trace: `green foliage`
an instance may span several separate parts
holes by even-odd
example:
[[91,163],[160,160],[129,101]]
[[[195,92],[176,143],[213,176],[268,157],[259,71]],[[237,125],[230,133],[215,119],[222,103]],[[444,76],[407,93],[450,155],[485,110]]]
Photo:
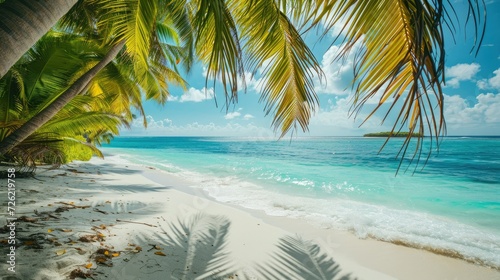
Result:
[[[76,100],[58,117],[66,120],[51,120],[50,127],[64,129],[64,134],[79,135],[82,129],[92,126],[92,131],[116,134],[120,125],[126,125],[132,118],[131,107],[144,114],[141,103],[143,93],[146,99],[153,99],[163,104],[169,96],[169,84],[187,86],[177,70],[180,61],[188,71],[197,57],[207,68],[207,79],[219,80],[223,85],[227,106],[236,101],[246,73],[260,73],[263,83],[261,101],[265,102],[265,112],[274,114],[273,125],[283,135],[298,128],[307,129],[311,117],[319,104],[312,81],[323,75],[319,64],[302,37],[316,27],[325,35],[340,24],[343,31],[339,59],[347,57],[350,52],[361,46],[355,56],[353,113],[357,114],[369,100],[379,96],[378,105],[369,115],[368,119],[385,104],[389,104],[386,116],[395,111],[397,119],[389,136],[406,127],[410,135],[419,136],[428,135],[438,140],[445,132],[443,96],[441,85],[444,81],[445,25],[455,34],[455,14],[450,2],[422,0],[313,1],[295,0],[228,1],[224,0],[83,0],[74,6],[61,21],[57,28],[73,34],[52,34],[34,46],[15,68],[0,81],[4,91],[0,95],[5,104],[0,112],[0,135],[2,139],[30,117],[54,102],[65,89],[85,73],[111,48],[124,46],[118,57],[96,76],[81,95],[91,97],[88,101]],[[469,0],[469,15],[479,37],[484,33],[484,22],[479,1]],[[420,158],[423,143],[419,137],[412,156]],[[407,137],[400,152],[404,159],[412,137]]]
[[88,145],[89,144],[84,144],[85,140],[82,136],[78,136],[72,139],[65,138],[61,143],[61,148],[64,152],[62,163],[67,163],[71,162],[75,160],[86,161],[90,160],[93,155],[93,148]]
[[[109,138],[109,133],[114,134],[119,133],[119,127],[128,125],[128,121],[132,120],[131,105],[141,108],[140,97],[134,96],[140,91],[131,86],[135,81],[122,77],[116,80],[111,77],[118,77],[120,73],[114,76],[104,70],[92,85],[116,94],[120,94],[120,102],[126,102],[126,106],[119,106],[115,103],[106,101],[117,98],[102,91],[97,94],[91,90],[75,98],[68,104],[55,116],[43,125],[39,129],[6,155],[6,159],[16,162],[22,166],[35,166],[39,164],[63,164],[75,160],[89,160],[93,154],[103,156],[93,144],[86,142],[82,135],[87,131],[91,131],[89,139],[98,139],[99,144],[102,136]],[[86,69],[92,66],[103,54],[103,50],[99,47],[98,42],[75,35],[55,32],[51,32],[42,38],[0,81],[0,118],[0,141],[17,129],[25,122],[55,101],[60,94]],[[120,68],[119,64],[113,64],[111,68],[115,69]],[[106,78],[114,82],[105,83]],[[126,96],[129,92],[132,96]]]
[[422,137],[422,135],[418,133],[409,134],[411,133],[409,132],[395,132],[387,131],[389,132],[384,132],[368,133],[363,135],[363,137],[405,137]]

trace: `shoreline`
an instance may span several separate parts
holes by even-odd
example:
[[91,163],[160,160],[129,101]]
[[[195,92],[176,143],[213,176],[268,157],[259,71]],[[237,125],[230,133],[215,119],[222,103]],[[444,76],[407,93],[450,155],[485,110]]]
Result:
[[[298,247],[312,249],[315,243],[319,246],[318,257],[324,254],[329,261],[325,270],[335,274],[336,279],[346,275],[363,279],[500,279],[500,271],[422,250],[371,239],[359,239],[351,233],[316,227],[305,221],[286,217],[268,216],[263,211],[248,209],[216,201],[201,190],[190,187],[191,183],[160,170],[124,161],[109,155],[105,160],[94,158],[89,162],[76,162],[55,170],[38,169],[37,179],[19,179],[18,186],[19,198],[18,217],[26,216],[19,226],[18,238],[33,236],[37,238],[23,239],[17,251],[19,273],[10,276],[38,275],[35,279],[65,279],[78,269],[83,273],[97,273],[97,280],[104,275],[111,279],[165,279],[165,275],[172,277],[210,277],[217,279],[257,279],[265,273],[276,275],[281,272],[300,276],[300,271],[284,271],[288,268],[278,260],[286,260],[291,263],[304,258]],[[87,235],[91,242],[78,241]],[[29,218],[38,219],[36,223],[30,222]],[[8,269],[3,261],[2,271]],[[181,231],[188,231],[189,235],[183,235]],[[99,254],[108,250],[108,255]]]
[[[278,216],[267,214],[264,210],[256,209],[252,209],[230,203],[219,201],[215,198],[209,195],[206,191],[192,187],[190,183],[184,182],[182,186],[178,186],[176,189],[189,194],[211,200],[215,203],[218,203],[250,213],[252,216],[272,224],[276,223],[276,219],[281,220],[288,220],[279,227],[291,230],[297,230],[303,227],[314,227],[320,230],[328,231],[332,230],[338,233],[346,234],[354,237],[359,240],[371,240],[424,251],[434,254],[466,262],[475,265],[499,271],[500,273],[500,266],[493,266],[480,259],[474,259],[468,258],[458,251],[450,249],[435,248],[430,246],[425,246],[407,241],[403,240],[387,240],[368,234],[366,238],[360,238],[355,236],[355,233],[341,229],[337,230],[329,228],[323,228],[312,222],[299,217],[300,218],[292,218],[284,216]],[[153,172],[144,175],[153,181],[158,182],[157,175],[152,175],[152,173],[156,173],[158,172],[167,176],[175,176],[163,170],[158,169],[154,167],[145,167],[149,169],[153,168]],[[302,225],[299,227],[291,227],[288,225],[296,223]],[[308,235],[308,233],[306,232],[302,234]],[[185,180],[180,178],[179,178],[179,180]]]

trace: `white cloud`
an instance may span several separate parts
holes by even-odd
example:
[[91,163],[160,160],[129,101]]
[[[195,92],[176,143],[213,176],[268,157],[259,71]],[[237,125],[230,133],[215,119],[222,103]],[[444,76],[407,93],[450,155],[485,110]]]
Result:
[[349,93],[352,85],[352,81],[354,77],[353,72],[354,59],[356,52],[361,48],[361,43],[356,43],[356,44],[348,55],[348,56],[341,60],[337,60],[335,59],[339,52],[344,46],[340,46],[334,45],[327,50],[323,56],[321,63],[321,67],[325,75],[325,79],[322,84],[320,82],[318,78],[314,82],[316,86],[315,90],[319,93],[341,95],[345,95]]
[[351,105],[350,101],[352,97],[347,97],[343,98],[335,98],[334,102],[331,98],[328,102],[328,108],[322,109],[311,118],[311,131],[314,130],[314,134],[340,136],[351,136],[355,135],[358,136],[368,132],[387,130],[388,127],[384,127],[380,118],[375,115],[365,122],[361,128],[359,127],[362,122],[366,118],[368,110],[359,113],[356,118],[350,115],[349,109]]
[[[238,108],[237,111],[226,113],[227,114],[223,117],[227,120],[240,119],[240,118],[242,115],[242,113],[239,113],[243,111],[243,108]],[[254,118],[254,116],[250,114],[246,114],[241,118],[244,120],[249,120],[253,118]]]
[[453,135],[484,134],[482,135],[500,134],[500,105],[500,94],[486,93],[481,93],[476,98],[476,103],[471,105],[463,98],[457,95],[449,96],[445,94],[445,110],[444,112],[448,128],[449,135]]
[[227,120],[235,119],[236,118],[242,115],[240,114],[242,113],[236,112],[232,112],[228,113],[223,117]]
[[[147,125],[148,129],[152,129],[161,128],[172,126],[172,120],[165,118],[166,119],[156,121],[152,116],[148,115],[149,116],[146,116]],[[142,117],[140,118],[136,118],[133,122],[131,126],[133,128],[144,128],[143,122],[143,118]]]
[[156,120],[151,116],[147,116],[148,126],[146,130],[142,124],[142,119],[136,119],[133,123],[130,130],[123,130],[122,135],[135,136],[141,135],[154,136],[234,136],[246,136],[255,138],[270,139],[275,138],[275,134],[268,128],[259,127],[252,123],[247,123],[243,125],[238,123],[228,123],[224,125],[217,125],[213,123],[203,123],[195,122],[183,125],[175,125],[172,120],[166,119],[160,120]]
[[249,120],[254,118],[254,116],[250,114],[245,114],[243,118],[245,120]]
[[187,102],[201,102],[205,100],[213,99],[214,95],[214,91],[213,88],[206,89],[206,88],[201,89],[201,90],[190,87],[182,96],[178,97],[172,97],[168,99],[172,101]]
[[500,90],[500,68],[493,72],[494,76],[492,78],[488,79],[483,79],[477,82],[477,86],[481,89],[493,89]]
[[177,96],[169,95],[167,99],[168,101],[173,102],[178,101],[179,97]]
[[480,71],[480,65],[476,63],[472,63],[470,64],[458,64],[451,67],[446,67],[445,72],[449,78],[446,82],[447,87],[457,88],[460,86],[460,82],[463,81],[472,80],[475,75]]

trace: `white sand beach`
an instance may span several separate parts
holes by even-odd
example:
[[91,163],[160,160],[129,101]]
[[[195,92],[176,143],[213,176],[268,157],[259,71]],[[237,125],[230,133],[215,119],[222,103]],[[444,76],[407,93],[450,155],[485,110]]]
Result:
[[[179,179],[174,175],[149,167],[126,162],[115,156],[109,156],[104,159],[95,158],[88,162],[75,162],[57,169],[39,168],[35,178],[21,178],[16,180],[16,216],[15,273],[8,270],[8,240],[7,215],[2,215],[0,237],[2,252],[1,279],[84,279],[152,279],[374,279],[500,279],[500,271],[425,251],[370,239],[359,239],[351,233],[320,228],[298,219],[268,216],[263,213],[213,201],[198,189],[190,187],[195,183]],[[2,213],[7,212],[7,189],[0,189]]]

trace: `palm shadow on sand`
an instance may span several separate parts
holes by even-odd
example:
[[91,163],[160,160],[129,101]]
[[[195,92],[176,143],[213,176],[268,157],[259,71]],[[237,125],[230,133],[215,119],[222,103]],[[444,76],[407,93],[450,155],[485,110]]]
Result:
[[[203,279],[321,279],[353,280],[357,279],[348,274],[341,275],[340,266],[316,244],[298,237],[286,236],[280,238],[274,250],[270,252],[272,261],[268,263],[263,264],[256,261],[254,266],[250,268],[241,268],[231,257],[231,253],[228,249],[228,237],[231,222],[226,217],[210,215],[199,213],[183,221],[179,219],[177,221],[169,222],[162,228],[163,233],[158,233],[155,238],[159,244],[170,252],[169,257],[177,261],[166,261],[169,263],[159,263],[164,279],[176,279],[180,280]],[[252,271],[251,275],[246,275],[241,271]]]

